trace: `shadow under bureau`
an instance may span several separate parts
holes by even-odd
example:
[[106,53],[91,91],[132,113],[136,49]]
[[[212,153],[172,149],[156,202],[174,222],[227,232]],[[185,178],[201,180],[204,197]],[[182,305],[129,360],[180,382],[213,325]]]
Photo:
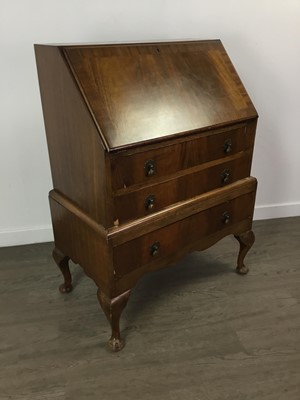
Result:
[[234,234],[240,244],[237,266],[237,273],[246,274],[248,270],[243,259],[255,240],[251,230],[257,182],[250,174],[257,119],[257,114],[220,40],[133,44],[65,45],[35,45],[36,58],[54,189],[49,194],[55,244],[53,255],[65,279],[59,290],[64,293],[72,291],[72,280],[68,264],[69,259],[81,265],[88,276],[94,280],[98,288],[98,299],[111,325],[112,333],[109,344],[113,350],[120,350],[124,344],[120,335],[119,321],[122,312],[136,283],[145,273],[170,265],[189,252],[208,248],[226,235]]

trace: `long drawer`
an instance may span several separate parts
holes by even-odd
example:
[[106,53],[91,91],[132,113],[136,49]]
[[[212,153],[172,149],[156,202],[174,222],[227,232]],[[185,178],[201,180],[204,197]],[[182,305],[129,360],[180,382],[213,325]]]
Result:
[[220,160],[220,162],[203,164],[203,165],[186,174],[178,175],[178,177],[134,190],[123,190],[123,193],[114,197],[114,220],[118,220],[119,224],[148,215],[161,210],[173,204],[201,194],[214,189],[222,187],[246,177],[250,175],[252,152],[250,151],[238,157],[227,161]]
[[128,151],[123,153],[121,152],[111,156],[112,184],[113,191],[141,183],[147,184],[161,177],[165,176],[214,160],[230,156],[253,147],[255,131],[250,124],[240,124],[234,127],[195,134],[188,139],[181,139],[175,144],[166,143],[162,146],[145,151],[133,152]]
[[153,231],[117,246],[114,250],[114,267],[117,278],[121,277],[136,269],[169,256],[180,249],[209,235],[218,231],[227,230],[230,225],[234,225],[246,220],[251,224],[253,214],[256,190],[250,192],[242,195],[192,215],[188,217]]

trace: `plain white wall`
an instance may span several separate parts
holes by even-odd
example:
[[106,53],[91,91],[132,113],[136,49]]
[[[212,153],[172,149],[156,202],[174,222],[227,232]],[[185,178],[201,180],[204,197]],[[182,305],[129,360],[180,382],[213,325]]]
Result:
[[20,1],[14,0],[0,0],[0,94],[1,98],[0,125],[0,246],[47,241],[52,240],[52,234],[47,195],[52,186],[38,86],[33,47],[33,43],[132,41],[148,41],[178,39],[208,39],[221,38],[260,115],[252,173],[260,181],[257,199],[256,218],[270,218],[300,215],[300,159],[299,155],[300,143],[299,119],[300,59],[299,43],[300,33],[300,0],[212,0],[208,1],[192,0],[109,0],[53,0],[49,1],[33,0]]

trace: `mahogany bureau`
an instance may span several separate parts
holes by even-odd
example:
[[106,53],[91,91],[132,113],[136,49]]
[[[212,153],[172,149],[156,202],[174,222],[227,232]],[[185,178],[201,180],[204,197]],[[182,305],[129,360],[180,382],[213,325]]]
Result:
[[120,350],[124,344],[120,334],[119,322],[121,314],[136,283],[145,273],[170,265],[188,252],[206,249],[227,235],[234,234],[240,244],[237,266],[237,273],[246,274],[248,270],[243,259],[255,240],[251,230],[257,182],[250,174],[257,118],[257,114],[220,40],[163,43],[91,45],[35,45],[38,74],[54,189],[49,194],[55,244],[53,255],[65,279],[59,290],[64,293],[72,291],[72,280],[68,264],[69,259],[81,265],[88,276],[94,280],[98,288],[98,299],[111,325],[112,333],[109,344],[114,351]]

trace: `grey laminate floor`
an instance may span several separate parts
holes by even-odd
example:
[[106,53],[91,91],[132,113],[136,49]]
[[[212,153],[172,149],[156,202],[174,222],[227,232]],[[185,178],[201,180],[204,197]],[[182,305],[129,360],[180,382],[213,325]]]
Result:
[[246,400],[300,400],[300,218],[256,222],[254,228],[257,240],[246,261],[251,270],[246,277],[237,276],[234,271],[238,245],[234,239],[226,238],[205,252],[190,254],[175,267],[159,271],[146,276],[135,289],[123,314],[122,325],[127,344],[122,353],[110,353],[105,346],[110,333],[108,324],[97,302],[95,286],[91,280],[85,277],[78,265],[73,268],[76,286],[70,295],[62,295],[56,290],[62,278],[51,257],[52,243],[0,249],[0,399],[44,400],[65,399],[80,399],[123,400],[132,399],[195,400],[237,399]]

